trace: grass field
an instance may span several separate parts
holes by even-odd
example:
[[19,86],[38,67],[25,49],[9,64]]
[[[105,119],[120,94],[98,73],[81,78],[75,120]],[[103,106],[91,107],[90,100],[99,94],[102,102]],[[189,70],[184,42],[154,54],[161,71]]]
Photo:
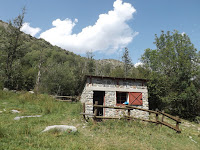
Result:
[[[46,149],[59,150],[66,149],[73,150],[71,149],[79,150],[83,149],[87,150],[90,149],[105,150],[103,149],[113,150],[117,149],[124,150],[144,150],[148,149],[151,150],[158,149],[162,150],[165,149],[169,150],[173,149],[178,150],[200,150],[200,125],[184,120],[180,126],[182,133],[178,134],[174,131],[166,127],[157,126],[153,124],[141,122],[133,121],[128,122],[124,120],[112,120],[96,123],[98,124],[93,124],[92,120],[85,122],[79,114],[82,111],[80,103],[74,103],[58,102],[47,95],[37,95],[24,92],[18,93],[6,92],[0,91],[0,149],[5,150],[19,150],[30,149],[41,150]],[[41,133],[46,127],[51,125],[72,125],[78,128],[78,132],[74,133],[63,132],[59,132],[55,130],[49,132]],[[42,117],[36,118],[24,118],[20,120],[13,120],[17,116],[25,116],[28,115],[42,115]],[[19,113],[11,113],[13,109],[21,111]]]

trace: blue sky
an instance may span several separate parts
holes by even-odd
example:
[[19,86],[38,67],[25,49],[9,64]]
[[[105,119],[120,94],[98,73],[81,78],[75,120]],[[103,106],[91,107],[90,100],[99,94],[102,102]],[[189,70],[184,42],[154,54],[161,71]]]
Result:
[[154,43],[155,34],[159,35],[161,30],[168,31],[178,30],[181,33],[186,33],[190,38],[195,47],[199,50],[200,46],[200,0],[119,0],[42,0],[0,0],[0,19],[4,21],[15,18],[20,12],[24,5],[26,6],[27,12],[25,16],[26,25],[22,31],[29,33],[38,38],[43,38],[53,44],[69,50],[81,55],[84,56],[86,51],[94,51],[95,57],[97,59],[104,59],[108,58],[121,59],[123,47],[128,47],[133,63],[137,63],[146,48],[154,49],[155,47]]

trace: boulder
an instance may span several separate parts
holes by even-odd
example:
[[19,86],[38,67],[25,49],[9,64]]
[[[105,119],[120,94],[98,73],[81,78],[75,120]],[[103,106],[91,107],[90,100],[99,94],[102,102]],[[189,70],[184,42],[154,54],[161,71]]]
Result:
[[42,132],[50,131],[51,130],[55,129],[62,132],[67,131],[70,133],[71,132],[77,132],[77,128],[73,126],[63,125],[55,125],[51,126],[47,126]]
[[9,91],[9,89],[7,88],[3,88],[3,91]]

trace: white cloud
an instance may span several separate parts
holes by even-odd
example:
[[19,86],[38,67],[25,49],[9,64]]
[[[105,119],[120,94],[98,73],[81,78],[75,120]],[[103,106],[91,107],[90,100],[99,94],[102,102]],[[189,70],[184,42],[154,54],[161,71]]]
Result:
[[31,34],[29,35],[34,36],[42,30],[39,28],[34,28],[30,26],[30,23],[27,23],[27,22],[23,24],[20,30],[27,34]]
[[134,67],[137,68],[139,66],[143,66],[143,63],[141,62],[136,62],[138,63],[134,64]]
[[67,50],[72,51],[78,53],[84,53],[91,50],[94,52],[97,51],[103,51],[109,53],[115,52],[117,50],[123,48],[129,44],[138,33],[132,30],[127,23],[127,21],[131,20],[136,10],[131,4],[127,3],[123,3],[122,0],[116,0],[113,5],[114,9],[105,14],[100,14],[98,19],[94,25],[88,26],[82,29],[81,33],[76,34],[72,34],[73,29],[78,22],[78,18],[73,21],[68,18],[64,20],[57,19],[52,22],[52,24],[54,27],[40,34],[40,38],[42,38],[50,42],[51,44],[59,46]]

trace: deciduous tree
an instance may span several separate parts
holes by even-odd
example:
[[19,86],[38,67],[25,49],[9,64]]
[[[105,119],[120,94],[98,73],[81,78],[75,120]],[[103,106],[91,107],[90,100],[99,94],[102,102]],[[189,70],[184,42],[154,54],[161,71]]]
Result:
[[177,31],[164,33],[163,30],[160,36],[156,36],[154,44],[156,45],[156,50],[147,49],[142,57],[142,61],[144,65],[149,71],[148,79],[150,79],[149,84],[149,93],[150,95],[149,100],[151,108],[157,107],[160,109],[164,109],[169,112],[176,115],[187,118],[191,118],[197,116],[200,108],[198,103],[199,99],[199,90],[196,83],[195,79],[196,79],[198,75],[198,71],[199,61],[198,63],[199,56],[197,55],[197,51],[194,47],[189,38],[186,34],[182,35]]
[[6,29],[7,31],[8,32],[4,32],[6,38],[6,43],[2,44],[2,48],[5,61],[4,69],[6,77],[4,86],[10,89],[17,89],[19,88],[19,84],[17,83],[18,77],[22,78],[22,76],[18,74],[21,72],[15,72],[17,71],[16,68],[20,68],[20,63],[21,65],[20,58],[24,55],[22,46],[23,44],[22,33],[20,30],[23,24],[25,12],[25,8],[23,8],[22,13],[17,17],[14,20],[10,21]]

